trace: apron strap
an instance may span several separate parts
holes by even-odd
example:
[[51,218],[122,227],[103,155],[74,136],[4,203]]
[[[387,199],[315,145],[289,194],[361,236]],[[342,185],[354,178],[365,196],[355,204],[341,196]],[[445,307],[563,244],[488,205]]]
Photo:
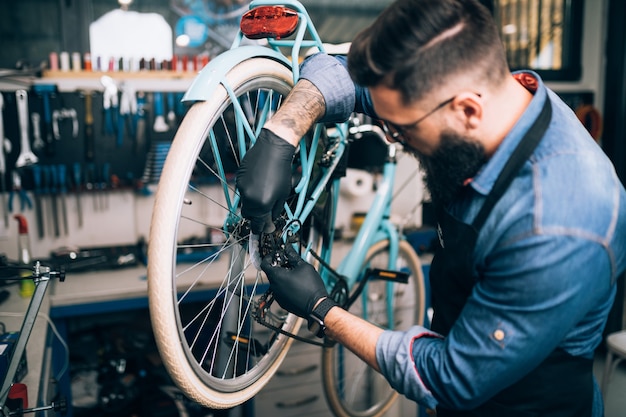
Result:
[[492,209],[504,193],[521,168],[531,155],[542,138],[548,127],[551,120],[552,110],[550,99],[547,95],[545,102],[541,112],[538,117],[517,146],[512,155],[507,162],[499,175],[490,193],[487,195],[486,200],[481,209],[472,223],[475,230],[480,230],[491,212]]

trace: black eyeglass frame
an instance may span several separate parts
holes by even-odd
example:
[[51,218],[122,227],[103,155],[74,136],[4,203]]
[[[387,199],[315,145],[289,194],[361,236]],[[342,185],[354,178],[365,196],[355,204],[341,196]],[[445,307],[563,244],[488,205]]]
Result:
[[[407,133],[417,127],[417,125],[440,109],[451,103],[457,96],[456,95],[436,105],[437,106],[414,122],[405,126],[399,126],[390,122],[381,119],[380,122],[382,130],[391,141],[398,142],[404,145],[407,140]],[[480,93],[476,95],[480,97]]]

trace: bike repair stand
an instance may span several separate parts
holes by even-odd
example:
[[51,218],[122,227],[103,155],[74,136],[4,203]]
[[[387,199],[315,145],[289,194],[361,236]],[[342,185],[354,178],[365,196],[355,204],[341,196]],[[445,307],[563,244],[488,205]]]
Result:
[[0,390],[0,403],[2,416],[6,417],[47,410],[62,411],[67,408],[63,400],[58,403],[53,402],[48,406],[38,407],[19,410],[12,412],[6,407],[6,403],[10,389],[14,382],[15,375],[24,352],[51,277],[58,277],[62,283],[65,278],[64,272],[52,272],[49,267],[41,266],[38,260],[34,267],[32,278],[35,284],[35,290],[28,307],[26,313],[20,332],[9,361],[9,365]]

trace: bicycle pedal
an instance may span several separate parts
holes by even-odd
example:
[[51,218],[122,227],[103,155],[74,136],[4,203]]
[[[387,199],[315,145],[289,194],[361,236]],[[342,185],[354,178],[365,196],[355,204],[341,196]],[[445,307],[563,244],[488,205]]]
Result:
[[262,356],[266,354],[268,350],[267,346],[263,344],[257,340],[253,338],[248,338],[241,335],[238,335],[232,332],[227,332],[224,342],[232,347],[236,344],[238,344],[240,348],[246,349],[248,351],[252,353],[256,356]]
[[408,284],[409,275],[408,273],[400,271],[386,270],[375,268],[368,271],[368,275],[369,279],[379,279],[399,283],[404,284]]

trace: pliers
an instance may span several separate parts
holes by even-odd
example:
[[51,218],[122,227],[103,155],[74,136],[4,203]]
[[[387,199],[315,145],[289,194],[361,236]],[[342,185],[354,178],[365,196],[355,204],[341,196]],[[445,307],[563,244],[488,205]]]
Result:
[[101,77],[101,82],[104,87],[103,98],[104,120],[104,130],[106,135],[115,135],[115,127],[114,118],[118,113],[119,102],[118,93],[118,88],[113,79],[108,76]]
[[135,137],[137,118],[136,118],[138,107],[135,89],[130,84],[124,84],[121,89],[122,91],[119,109],[117,140],[117,146],[120,147],[122,146],[125,127],[127,126],[130,137]]
[[13,200],[15,192],[19,193],[20,203],[20,212],[24,212],[25,208],[32,209],[32,202],[27,193],[22,187],[21,178],[19,174],[16,170],[12,170],[12,190],[10,193],[8,203],[8,210],[13,213]]

